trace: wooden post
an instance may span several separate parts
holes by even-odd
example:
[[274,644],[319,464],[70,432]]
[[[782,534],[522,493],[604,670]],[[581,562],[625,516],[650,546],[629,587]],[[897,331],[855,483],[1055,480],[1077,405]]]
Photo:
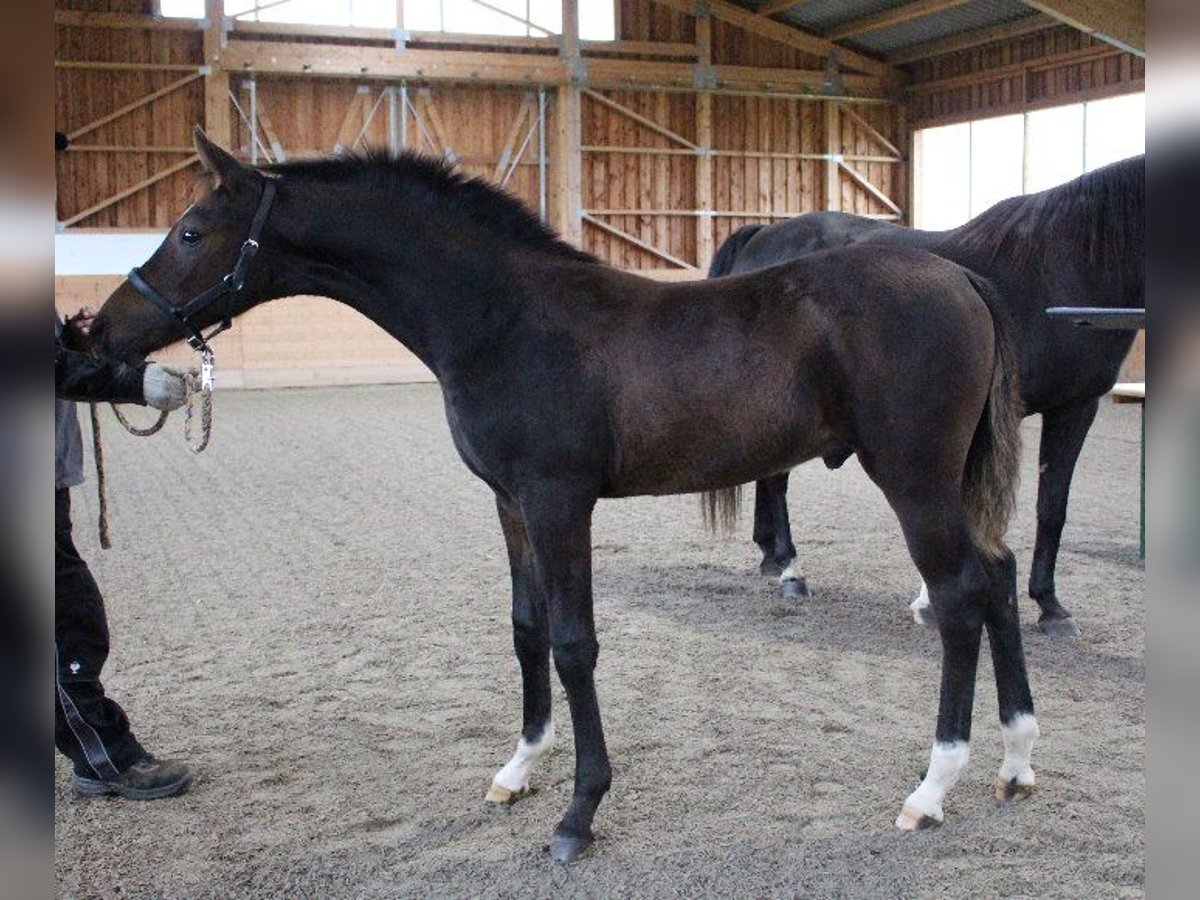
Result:
[[840,117],[836,100],[824,100],[825,112],[825,151],[827,155],[825,187],[825,209],[834,211],[841,210],[841,181],[840,177],[841,149]]
[[578,0],[562,0],[562,44],[560,53],[571,77],[571,82],[557,88],[555,114],[555,141],[552,165],[552,223],[564,239],[576,246],[582,246],[582,228],[581,92],[578,77],[581,63],[578,33]]
[[210,70],[205,78],[205,116],[204,127],[208,138],[223,148],[232,149],[232,133],[229,94],[229,76],[223,65],[223,53],[224,5],[223,0],[205,0],[205,15],[208,23],[203,36],[204,63]]
[[[704,271],[708,270],[714,254],[715,242],[713,207],[713,145],[712,95],[709,91],[699,90],[696,95],[696,142],[698,149],[695,174],[696,182],[696,208],[699,213],[696,219],[696,247],[697,267]],[[711,16],[703,15],[696,18],[696,34],[698,65],[705,71],[712,65],[711,46]]]
[[911,169],[913,157],[911,135],[906,107],[898,103],[892,110],[893,120],[896,124],[895,136],[898,147],[902,148],[893,194],[899,201],[902,197],[905,208],[899,223],[912,228],[913,203],[911,181]]

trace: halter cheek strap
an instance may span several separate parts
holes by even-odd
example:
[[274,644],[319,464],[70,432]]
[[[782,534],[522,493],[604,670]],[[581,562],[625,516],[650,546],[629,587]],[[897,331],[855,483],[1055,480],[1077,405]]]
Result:
[[[177,323],[192,348],[199,352],[208,350],[208,341],[231,326],[230,313],[234,299],[242,292],[250,264],[259,249],[259,241],[276,193],[276,178],[266,177],[261,198],[250,228],[249,235],[242,245],[234,268],[217,283],[181,306],[173,304],[151,285],[141,273],[140,267],[133,268],[126,277],[137,292],[168,317]],[[227,297],[224,313],[217,327],[206,336],[193,324],[192,319],[211,306],[222,297]]]

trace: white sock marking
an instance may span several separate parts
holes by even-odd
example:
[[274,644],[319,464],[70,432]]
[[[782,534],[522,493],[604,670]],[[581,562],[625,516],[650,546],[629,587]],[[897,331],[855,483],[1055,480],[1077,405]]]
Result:
[[554,724],[552,718],[547,724],[540,739],[533,743],[527,742],[523,737],[519,739],[514,755],[510,760],[495,776],[494,783],[514,793],[518,793],[528,788],[530,775],[537,761],[554,743]]
[[1004,758],[997,776],[999,781],[1008,784],[1015,778],[1018,785],[1029,786],[1035,784],[1035,775],[1030,763],[1033,744],[1040,735],[1040,730],[1034,715],[1027,713],[1016,714],[1008,725],[1002,724],[1001,729],[1005,752]]
[[[940,823],[943,819],[942,803],[947,793],[955,784],[965,769],[969,758],[969,745],[964,740],[946,743],[938,742],[933,745],[928,771],[923,781],[904,803],[905,808],[919,815],[927,815]],[[898,827],[903,827],[903,816],[897,822]]]
[[786,566],[781,574],[780,579],[780,583],[791,580],[797,580],[798,577],[795,571],[795,561],[793,560]]
[[921,616],[922,611],[930,606],[930,599],[926,583],[922,580],[920,586],[920,590],[918,596],[909,604],[909,608],[912,613],[914,620],[919,624],[923,624]]

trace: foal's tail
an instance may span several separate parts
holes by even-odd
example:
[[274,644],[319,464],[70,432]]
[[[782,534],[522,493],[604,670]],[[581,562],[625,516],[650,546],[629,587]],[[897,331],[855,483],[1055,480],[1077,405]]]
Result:
[[968,452],[963,479],[962,494],[970,529],[976,545],[991,559],[1000,559],[1005,553],[1003,540],[1015,502],[1019,473],[1021,446],[1020,428],[1023,411],[1018,388],[1018,370],[1009,323],[997,291],[986,279],[968,271],[967,276],[988,307],[992,317],[994,330],[994,366],[988,398]]
[[748,241],[760,230],[765,226],[761,223],[753,223],[741,227],[729,236],[718,249],[711,262],[707,277],[712,278],[729,274],[732,270],[735,259],[737,255]]

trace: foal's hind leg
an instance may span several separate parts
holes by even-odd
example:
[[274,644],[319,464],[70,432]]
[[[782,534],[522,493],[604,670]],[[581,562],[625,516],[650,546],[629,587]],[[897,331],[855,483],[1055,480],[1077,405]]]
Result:
[[1005,751],[1003,761],[997,776],[996,797],[1002,800],[1021,799],[1033,792],[1036,778],[1030,764],[1032,747],[1040,732],[1035,716],[1022,647],[1016,587],[1016,565],[1012,553],[1006,550],[1004,558],[990,565],[997,591],[988,607],[986,622],[997,687],[1001,728]]
[[519,510],[507,501],[497,496],[497,507],[509,556],[513,595],[512,617],[514,645],[522,673],[523,695],[523,727],[513,757],[495,776],[485,798],[489,803],[510,804],[531,793],[529,783],[530,775],[538,759],[553,746],[554,728],[551,709],[549,658],[550,652],[548,623],[544,598],[539,591],[534,577],[532,552]]
[[786,471],[756,482],[754,539],[764,554],[760,568],[760,574],[780,577],[780,592],[783,597],[803,597],[808,595],[805,577],[795,570],[796,551],[791,534],[787,506],[787,489],[789,473]]
[[906,799],[895,825],[904,830],[917,830],[940,824],[944,819],[943,800],[967,766],[977,664],[986,609],[993,587],[969,535],[960,501],[951,495],[938,502],[915,502],[886,492],[900,520],[910,552],[930,590],[931,602],[936,613],[943,650],[940,701],[935,740],[927,773],[920,785]]

